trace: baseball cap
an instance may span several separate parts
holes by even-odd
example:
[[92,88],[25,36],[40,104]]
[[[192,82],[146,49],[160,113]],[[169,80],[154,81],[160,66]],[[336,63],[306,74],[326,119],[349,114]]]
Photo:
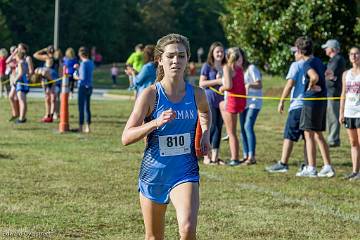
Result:
[[290,51],[294,53],[298,51],[298,48],[296,46],[292,46],[291,48],[290,46]]
[[340,49],[340,45],[338,41],[334,39],[331,39],[329,40],[324,44],[321,46],[323,49],[330,48]]

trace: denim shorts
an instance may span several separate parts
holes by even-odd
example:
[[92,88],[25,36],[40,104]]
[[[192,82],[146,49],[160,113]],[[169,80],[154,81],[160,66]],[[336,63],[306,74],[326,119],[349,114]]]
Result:
[[300,130],[300,119],[302,110],[300,107],[299,109],[295,109],[290,111],[288,114],[288,116],[284,131],[284,139],[288,139],[292,141],[296,142],[299,140],[300,136],[303,136],[303,132],[304,131]]

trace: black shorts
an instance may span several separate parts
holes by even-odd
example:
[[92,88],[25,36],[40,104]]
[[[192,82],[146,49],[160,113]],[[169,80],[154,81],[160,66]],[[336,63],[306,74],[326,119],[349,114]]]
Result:
[[300,129],[304,131],[309,130],[318,132],[321,131],[325,131],[326,129],[326,117],[327,105],[325,100],[323,104],[318,104],[314,106],[308,105],[304,105],[301,113],[300,122]]
[[286,123],[284,131],[284,139],[288,139],[292,141],[296,142],[299,140],[300,136],[303,136],[303,131],[299,129],[300,122],[300,118],[302,109],[301,108],[292,110],[288,113],[288,117]]
[[350,129],[356,129],[360,128],[360,118],[345,118],[344,121],[345,128]]

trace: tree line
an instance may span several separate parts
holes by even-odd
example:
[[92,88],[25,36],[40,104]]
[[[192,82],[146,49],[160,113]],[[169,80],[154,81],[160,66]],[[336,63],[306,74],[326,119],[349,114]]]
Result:
[[[305,35],[312,37],[315,43],[315,51],[317,55],[324,56],[320,46],[329,38],[337,38],[342,45],[343,54],[351,46],[359,43],[360,35],[360,0],[293,0],[289,1],[279,0],[256,1],[240,0],[93,0],[60,0],[60,48],[64,49],[71,46],[77,49],[81,44],[89,47],[96,46],[106,62],[119,61],[124,61],[137,43],[154,43],[158,38],[168,33],[175,32],[185,35],[190,39],[193,57],[199,47],[204,47],[205,53],[212,42],[217,41],[223,42],[225,46],[238,46],[245,49],[250,60],[272,73],[284,73],[287,69],[289,63],[293,58],[290,53],[289,48],[298,36]],[[0,47],[7,47],[18,42],[24,42],[28,44],[32,52],[53,43],[54,9],[55,0],[0,0]],[[196,57],[191,59],[196,62]]]
[[[226,42],[224,31],[218,20],[224,6],[218,1],[196,0],[142,0],[138,1],[130,0],[60,0],[60,21],[59,48],[64,49],[70,46],[77,48],[83,45],[90,47],[95,45],[98,51],[104,56],[104,60],[108,62],[115,61],[125,61],[137,43],[154,44],[157,39],[168,33],[174,32],[186,35],[191,41],[193,56],[199,46],[206,47],[216,40]],[[30,0],[0,0],[0,47],[7,47],[18,42],[26,42],[30,47],[31,51],[35,51],[53,43],[54,11],[55,0]]]

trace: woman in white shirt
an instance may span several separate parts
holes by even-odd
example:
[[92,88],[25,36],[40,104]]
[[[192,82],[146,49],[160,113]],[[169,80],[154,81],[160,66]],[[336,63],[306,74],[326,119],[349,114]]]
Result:
[[254,65],[249,63],[246,56],[245,52],[242,51],[243,59],[244,63],[243,63],[245,74],[244,79],[245,81],[246,95],[251,98],[247,98],[247,103],[245,109],[240,115],[241,138],[243,153],[243,159],[242,164],[247,165],[255,164],[256,162],[255,156],[256,142],[256,138],[254,130],[254,126],[259,112],[262,106],[262,99],[256,97],[262,97],[262,76],[260,70]]
[[343,73],[342,82],[342,91],[340,103],[340,111],[339,122],[345,124],[345,129],[346,127],[351,147],[351,152],[352,164],[353,168],[352,173],[344,178],[351,180],[360,180],[360,175],[359,171],[360,167],[360,103],[360,49],[357,47],[351,47],[349,54],[349,58],[352,65],[352,68],[348,70]]

